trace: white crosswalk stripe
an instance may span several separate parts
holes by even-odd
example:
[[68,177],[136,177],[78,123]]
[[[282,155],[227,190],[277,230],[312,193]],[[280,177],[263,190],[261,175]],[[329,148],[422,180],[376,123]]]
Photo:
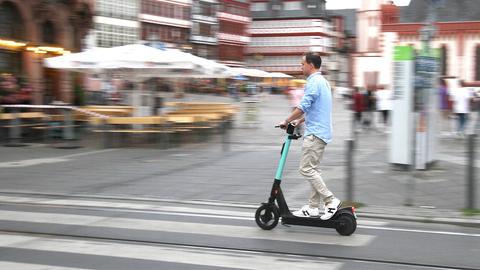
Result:
[[[169,213],[173,215],[198,216],[204,216],[208,215],[212,217],[219,218],[247,220],[253,220],[254,216],[254,211],[237,211],[190,207],[178,206],[168,206],[149,203],[136,202],[134,203],[105,201],[97,200],[64,199],[56,199],[34,198],[26,196],[14,196],[0,195],[0,202],[20,203],[39,204],[45,205],[66,206],[99,207],[117,209],[121,209],[121,211],[132,210],[166,214]],[[389,223],[384,221],[362,220],[363,219],[357,221],[358,225],[377,226],[383,226]]]
[[0,269],[17,270],[85,270],[81,268],[66,267],[64,266],[56,266],[40,264],[23,263],[15,262],[0,261]]
[[[126,201],[94,199],[90,200],[73,198],[52,198],[52,197],[0,195],[0,203],[25,206],[20,210],[8,208],[0,211],[0,228],[11,226],[11,231],[15,231],[16,225],[38,228],[47,228],[51,225],[62,226],[61,233],[69,230],[70,226],[77,228],[87,228],[101,233],[117,229],[128,230],[137,233],[153,233],[157,235],[175,233],[191,237],[208,236],[224,238],[226,242],[231,242],[235,239],[254,241],[272,241],[351,247],[366,246],[376,238],[372,235],[355,234],[349,237],[342,237],[336,234],[314,234],[300,230],[291,230],[284,227],[270,231],[263,231],[253,223],[253,209],[230,209],[216,205],[209,208],[204,205],[179,205],[130,200]],[[82,235],[71,238],[65,236],[30,234],[26,231],[16,233],[0,232],[0,269],[19,270],[79,270],[91,268],[73,263],[43,260],[39,261],[1,257],[2,250],[37,252],[47,252],[135,260],[144,260],[149,262],[168,263],[204,266],[214,269],[224,268],[247,269],[317,269],[336,270],[342,267],[343,263],[310,257],[274,254],[213,248],[175,246],[141,242],[136,242],[135,238],[128,240],[108,241],[96,236],[92,239],[86,238]],[[46,207],[50,209],[65,209],[57,213],[36,211],[36,206]],[[173,215],[184,216],[182,221],[172,220]],[[218,219],[232,219],[232,226],[228,221],[218,224]],[[96,210],[94,215],[85,214],[89,210]],[[101,215],[102,211],[109,212],[109,216]],[[151,215],[152,219],[144,218],[145,214]],[[81,214],[74,214],[82,208]],[[203,222],[196,222],[200,216]],[[374,222],[370,225],[384,225]],[[251,225],[247,225],[246,221],[252,221]]]
[[325,235],[297,232],[293,232],[286,234],[279,230],[265,231],[253,226],[237,226],[181,222],[158,220],[147,220],[127,218],[107,218],[100,216],[96,216],[65,214],[60,214],[10,211],[0,210],[0,219],[6,219],[11,221],[43,223],[51,223],[67,225],[76,225],[103,228],[110,228],[154,231],[176,233],[195,234],[228,237],[233,237],[248,239],[258,239],[299,242],[318,244],[348,246],[361,246],[369,244],[374,238],[374,236],[368,235],[355,234],[349,237],[339,237],[336,235]]
[[[148,260],[189,264],[210,266],[215,267],[229,267],[239,269],[257,269],[261,270],[268,269],[288,270],[295,269],[319,269],[332,270],[339,269],[342,264],[316,260],[308,260],[296,258],[296,256],[278,257],[265,255],[261,255],[256,252],[243,252],[235,251],[235,253],[218,250],[182,248],[159,246],[151,246],[136,244],[126,244],[122,243],[93,241],[62,239],[55,239],[43,237],[34,237],[19,235],[0,234],[0,240],[1,246],[13,247],[25,249],[55,252],[62,252],[88,255],[117,257],[121,258],[126,257],[134,259]],[[19,269],[63,269],[61,268],[18,268]],[[25,267],[21,263],[18,267]],[[7,268],[12,270],[16,268]]]

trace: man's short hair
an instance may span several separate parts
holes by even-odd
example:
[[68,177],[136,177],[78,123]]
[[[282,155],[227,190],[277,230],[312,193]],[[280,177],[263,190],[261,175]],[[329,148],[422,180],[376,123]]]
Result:
[[316,69],[319,69],[321,67],[322,61],[321,56],[317,53],[312,52],[308,52],[303,56],[305,56],[305,60],[308,64],[312,64]]

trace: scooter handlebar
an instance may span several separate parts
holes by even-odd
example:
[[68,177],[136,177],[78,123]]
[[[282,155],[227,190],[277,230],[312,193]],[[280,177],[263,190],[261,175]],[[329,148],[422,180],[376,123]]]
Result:
[[276,128],[280,128],[285,129],[285,128],[288,129],[290,127],[295,128],[295,126],[291,123],[287,123],[287,124],[286,126],[278,125],[273,126]]
[[301,137],[303,135],[299,134],[294,134],[295,128],[296,126],[290,123],[288,123],[286,127],[286,128],[279,125],[276,125],[275,128],[279,128],[286,129],[286,133],[294,137],[291,138],[293,139],[297,139]]

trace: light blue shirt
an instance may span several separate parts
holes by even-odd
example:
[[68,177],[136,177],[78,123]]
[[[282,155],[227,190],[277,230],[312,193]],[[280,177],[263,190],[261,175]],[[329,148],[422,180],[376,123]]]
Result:
[[310,75],[307,79],[303,98],[298,106],[298,108],[304,112],[305,116],[305,130],[304,137],[310,135],[314,135],[328,144],[332,141],[332,122],[331,118],[332,114],[332,97],[330,85],[326,79],[318,72]]

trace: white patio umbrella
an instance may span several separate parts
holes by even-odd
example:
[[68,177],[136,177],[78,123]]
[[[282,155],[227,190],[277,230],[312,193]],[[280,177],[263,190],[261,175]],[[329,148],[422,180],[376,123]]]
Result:
[[271,72],[269,73],[271,78],[292,78],[292,76],[284,73],[278,72]]
[[199,67],[190,60],[181,58],[166,50],[161,50],[139,44],[128,45],[110,48],[97,48],[78,53],[44,59],[44,64],[46,67],[86,73],[104,73],[125,75],[131,78],[131,79],[149,76],[153,76],[157,73],[163,72],[173,74],[189,73]]
[[[227,72],[228,67],[209,60],[176,50],[172,49],[159,49],[140,44],[133,44],[110,48],[99,48],[77,53],[45,59],[43,64],[47,67],[86,73],[94,73],[101,74],[104,79],[116,75],[120,75],[124,78],[136,83],[141,91],[132,91],[132,102],[134,106],[143,107],[140,95],[150,95],[147,93],[145,94],[142,82],[154,77],[183,78],[205,78],[226,77],[231,75]],[[149,114],[141,112],[143,109],[136,110],[136,115],[140,115]]]
[[259,69],[243,68],[232,68],[233,76],[244,75],[242,76],[255,77],[270,77],[269,73],[265,71]]
[[110,48],[98,48],[78,53],[44,59],[44,64],[46,67],[86,73],[103,73],[124,75],[133,80],[141,80],[154,77],[227,77],[231,74],[226,72],[230,69],[226,66],[207,59],[173,49],[163,49],[163,50],[140,44],[133,44]]
[[215,61],[200,57],[178,50],[171,49],[172,54],[178,55],[178,58],[184,59],[188,59],[197,65],[200,68],[190,75],[195,78],[224,78],[231,77],[233,72],[232,72],[231,68],[226,65],[219,63]]

